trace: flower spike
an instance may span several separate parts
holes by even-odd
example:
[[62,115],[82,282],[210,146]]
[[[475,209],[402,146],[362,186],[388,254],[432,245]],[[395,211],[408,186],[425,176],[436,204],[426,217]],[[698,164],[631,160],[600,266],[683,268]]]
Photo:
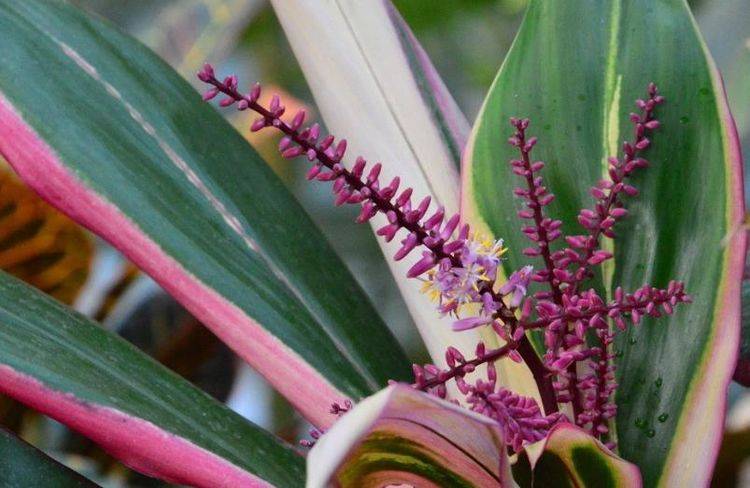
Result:
[[[399,240],[394,260],[404,259],[416,251],[421,253],[406,275],[423,280],[423,290],[437,302],[438,312],[455,316],[454,331],[488,326],[504,343],[490,350],[481,341],[470,359],[451,346],[445,352],[446,369],[430,364],[413,366],[415,388],[446,399],[448,381],[453,381],[471,409],[498,421],[503,427],[509,447],[515,451],[541,439],[559,422],[573,422],[614,449],[608,426],[617,411],[612,399],[617,386],[612,346],[616,332],[641,323],[643,318],[672,314],[677,305],[691,302],[682,282],[672,281],[663,289],[646,285],[628,294],[618,287],[608,303],[596,290],[583,287],[595,267],[612,258],[612,253],[600,248],[602,237],[615,238],[614,225],[628,214],[624,197],[638,195],[628,179],[636,170],[650,165],[641,154],[651,146],[650,134],[660,126],[653,112],[664,100],[653,83],[648,86],[648,98],[635,102],[640,112],[631,115],[633,139],[622,145],[623,156],[609,158],[609,176],[591,189],[595,207],[581,210],[577,220],[586,231],[578,235],[563,235],[561,223],[545,213],[555,198],[545,185],[541,174],[545,164],[530,157],[538,138],[528,135],[529,119],[511,118],[514,131],[507,141],[519,151],[519,157],[510,162],[513,173],[522,178],[524,185],[513,191],[526,204],[517,216],[528,223],[521,230],[532,243],[522,254],[542,261],[538,268],[528,265],[510,274],[508,281],[498,283],[502,258],[506,251],[501,240],[487,239],[474,232],[455,215],[448,217],[442,207],[430,209],[430,197],[413,201],[413,190],[396,177],[386,183],[380,179],[381,163],[370,165],[360,156],[348,170],[343,163],[347,150],[347,140],[321,135],[319,125],[304,126],[306,113],[299,110],[288,123],[280,119],[286,109],[276,95],[266,108],[258,103],[262,87],[256,83],[247,95],[239,93],[234,75],[219,82],[211,65],[206,65],[197,76],[211,87],[204,94],[205,101],[224,95],[218,104],[253,111],[259,115],[249,129],[256,131],[271,127],[283,133],[278,149],[284,158],[306,157],[311,164],[307,179],[331,182],[335,205],[356,204],[362,207],[356,221],[362,223],[381,213],[386,221],[375,231],[387,241]],[[542,405],[497,385],[496,361],[507,359],[527,363],[539,388]],[[525,334],[533,329],[543,331],[546,354],[540,359]],[[485,365],[487,378],[469,381],[467,376]],[[558,405],[572,403],[572,419],[558,412]],[[352,407],[334,405],[331,414],[340,415]],[[531,287],[546,287],[529,295]],[[316,430],[310,434],[314,439],[323,434]]]

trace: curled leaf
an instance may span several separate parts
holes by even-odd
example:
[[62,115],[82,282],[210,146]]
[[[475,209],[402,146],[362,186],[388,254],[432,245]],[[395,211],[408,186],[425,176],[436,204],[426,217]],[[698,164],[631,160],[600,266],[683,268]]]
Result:
[[359,403],[355,408],[343,416],[318,442],[309,454],[307,461],[308,473],[307,488],[333,487],[375,487],[404,484],[415,486],[445,486],[460,487],[513,486],[509,463],[501,430],[497,423],[453,404],[415,390],[405,385],[392,385]]
[[572,424],[557,424],[545,440],[531,446],[521,453],[513,468],[513,475],[516,482],[522,487],[532,486],[536,488],[568,486],[575,487],[623,487],[632,488],[642,486],[641,474],[636,466],[616,456],[600,442]]

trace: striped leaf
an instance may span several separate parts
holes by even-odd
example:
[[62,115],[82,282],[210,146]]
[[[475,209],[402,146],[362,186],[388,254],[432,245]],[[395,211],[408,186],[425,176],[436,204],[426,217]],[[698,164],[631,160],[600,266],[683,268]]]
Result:
[[416,486],[433,487],[443,486],[464,487],[513,486],[508,458],[502,432],[498,424],[491,420],[450,403],[417,391],[406,385],[393,385],[362,401],[346,414],[322,437],[311,451],[307,459],[308,471],[307,488],[346,487]]
[[303,459],[292,448],[220,404],[119,337],[3,272],[0,276],[0,391],[61,422],[93,440],[133,469],[175,483],[206,487],[229,486],[300,486],[304,477]]
[[575,487],[620,488],[636,488],[642,486],[641,476],[637,467],[617,457],[598,441],[571,424],[560,424],[550,432],[546,439],[528,448],[520,454],[518,460],[513,467],[514,481],[521,487],[548,488]]
[[323,427],[333,420],[328,411],[331,401],[360,398],[378,390],[390,378],[406,378],[409,372],[405,356],[354,280],[301,207],[246,142],[171,69],[141,45],[102,22],[56,0],[0,3],[0,29],[3,33],[3,47],[0,53],[0,151],[24,181],[45,199],[117,247],[264,376],[313,423]]
[[[697,12],[698,22],[724,79],[727,95],[737,127],[745,160],[750,152],[750,101],[746,95],[750,90],[750,10],[746,0],[710,1]],[[750,284],[746,258],[742,295],[742,326],[740,355],[735,373],[734,380],[745,386],[750,386]],[[745,198],[746,206],[750,199],[748,180],[750,173],[745,168]]]
[[664,287],[670,278],[683,280],[696,301],[667,319],[651,320],[619,337],[617,344],[619,377],[617,429],[621,456],[639,465],[646,485],[699,485],[708,482],[721,435],[727,386],[735,365],[739,327],[739,295],[745,244],[745,232],[738,232],[743,219],[742,170],[736,133],[717,73],[684,0],[577,0],[566,2],[532,0],[520,31],[486,99],[469,142],[464,168],[463,203],[466,217],[505,238],[511,249],[507,272],[526,262],[520,251],[527,245],[515,214],[521,204],[511,193],[518,182],[506,163],[515,155],[506,142],[509,116],[529,116],[533,122],[530,130],[541,138],[534,156],[547,162],[544,178],[558,199],[547,209],[564,222],[563,231],[574,235],[582,231],[575,220],[578,209],[593,204],[587,190],[604,174],[607,155],[615,155],[619,142],[629,137],[631,102],[643,95],[648,82],[654,81],[668,100],[657,114],[662,123],[646,155],[652,166],[637,176],[634,183],[642,193],[627,203],[631,215],[616,230],[614,269],[593,281],[602,293],[616,285],[632,290],[646,283]]

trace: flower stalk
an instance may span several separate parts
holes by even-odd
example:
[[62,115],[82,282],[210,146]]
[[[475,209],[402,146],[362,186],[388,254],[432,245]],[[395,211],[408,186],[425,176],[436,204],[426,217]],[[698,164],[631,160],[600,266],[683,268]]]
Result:
[[[407,277],[416,278],[435,268],[438,263],[453,269],[463,269],[462,252],[470,233],[469,225],[464,224],[459,227],[460,217],[457,213],[446,220],[442,206],[425,219],[430,202],[429,195],[414,205],[411,199],[413,190],[407,187],[397,195],[401,181],[395,177],[387,186],[381,186],[379,176],[381,165],[376,162],[365,176],[366,160],[359,156],[350,171],[341,162],[348,148],[344,138],[334,145],[335,139],[331,134],[321,139],[320,129],[317,124],[304,128],[305,110],[298,111],[289,124],[280,119],[286,109],[275,95],[267,108],[258,104],[262,88],[256,83],[246,95],[239,92],[237,76],[229,76],[220,81],[211,65],[206,65],[197,75],[200,80],[212,86],[203,97],[207,102],[222,93],[225,97],[219,102],[222,107],[235,105],[238,110],[253,110],[261,116],[250,125],[253,132],[270,126],[285,134],[278,146],[282,156],[288,159],[304,156],[313,164],[307,174],[308,180],[333,181],[333,190],[336,195],[335,205],[361,204],[361,211],[356,221],[362,224],[381,212],[389,222],[376,232],[390,242],[402,228],[408,232],[394,258],[402,259],[419,246],[423,248],[422,257],[407,272]],[[516,351],[514,358],[522,360],[530,369],[539,387],[545,411],[554,412],[557,408],[551,377],[525,335],[517,333],[518,339],[510,342],[512,350]],[[500,294],[493,290],[490,282],[477,283],[476,298],[489,293],[495,308],[492,316],[500,320],[511,330],[517,330],[517,320],[512,309],[507,307]]]
[[[601,237],[614,238],[614,224],[627,215],[622,196],[636,196],[638,191],[626,181],[635,171],[650,164],[640,154],[650,146],[649,133],[660,126],[653,113],[664,100],[653,83],[648,86],[648,99],[636,101],[640,113],[630,115],[634,128],[633,140],[622,145],[623,158],[610,157],[608,176],[590,190],[595,200],[594,209],[582,209],[577,220],[587,234],[563,236],[562,222],[545,215],[545,208],[555,199],[540,176],[545,164],[530,157],[538,139],[528,136],[529,119],[510,119],[514,132],[508,142],[519,150],[519,158],[511,161],[512,171],[523,179],[525,186],[513,191],[526,204],[517,217],[530,222],[521,231],[533,242],[522,254],[543,261],[539,270],[529,265],[513,272],[505,283],[496,283],[504,249],[502,240],[492,241],[475,233],[456,215],[446,216],[443,207],[431,210],[429,196],[414,204],[410,187],[403,188],[398,177],[385,184],[380,179],[380,162],[371,166],[359,156],[349,170],[342,164],[348,144],[329,135],[321,138],[319,125],[304,127],[305,110],[298,111],[288,123],[280,119],[286,109],[275,95],[267,108],[258,103],[261,87],[257,84],[246,94],[239,93],[234,75],[219,82],[209,64],[197,76],[211,87],[203,96],[207,101],[222,93],[221,106],[257,112],[260,116],[251,125],[252,132],[271,127],[285,134],[278,145],[282,156],[289,159],[304,156],[312,163],[307,179],[331,182],[336,205],[355,204],[362,206],[356,222],[366,222],[380,212],[387,221],[375,231],[388,242],[402,235],[394,260],[402,260],[417,249],[422,253],[406,275],[424,281],[424,289],[437,300],[439,313],[455,316],[454,331],[489,326],[505,344],[489,351],[481,341],[476,347],[474,357],[468,359],[453,346],[446,349],[446,370],[431,364],[414,367],[414,388],[446,398],[448,381],[453,381],[471,409],[498,421],[503,426],[509,446],[514,450],[541,439],[557,422],[573,422],[613,448],[607,423],[617,414],[612,398],[617,386],[612,346],[616,332],[640,323],[645,316],[656,317],[672,313],[678,304],[691,302],[681,282],[671,280],[664,290],[647,284],[629,294],[617,287],[613,299],[607,302],[594,289],[582,290],[584,282],[593,276],[593,268],[614,257],[600,247]],[[506,358],[527,364],[539,388],[542,405],[497,385],[496,361]],[[543,330],[546,352],[541,359],[531,345],[526,332]],[[486,379],[467,380],[467,375],[486,365]],[[572,404],[573,419],[559,412],[559,404]],[[528,294],[532,281],[547,288]],[[567,244],[553,250],[562,237]],[[585,365],[587,372],[579,376],[580,365]],[[341,415],[345,408],[331,413]],[[315,430],[313,439],[322,434]]]

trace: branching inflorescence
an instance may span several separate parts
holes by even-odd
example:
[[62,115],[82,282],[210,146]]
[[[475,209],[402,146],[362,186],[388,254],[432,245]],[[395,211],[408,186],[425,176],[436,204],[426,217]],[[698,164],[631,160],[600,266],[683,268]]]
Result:
[[[359,156],[349,170],[343,163],[347,144],[329,135],[322,138],[318,124],[303,128],[305,111],[297,112],[288,124],[281,119],[285,109],[276,95],[267,108],[258,103],[261,87],[257,84],[246,94],[239,92],[236,76],[218,80],[209,64],[197,76],[212,87],[203,95],[206,101],[223,94],[220,105],[252,110],[260,115],[251,125],[252,132],[271,126],[284,134],[278,147],[284,158],[306,157],[312,164],[307,178],[331,182],[336,205],[357,204],[362,208],[356,222],[366,222],[381,213],[386,219],[376,232],[390,242],[401,234],[400,246],[393,258],[400,261],[416,250],[422,252],[407,274],[424,282],[424,290],[437,300],[439,312],[455,316],[454,330],[491,327],[505,343],[494,350],[477,343],[474,357],[469,359],[452,346],[446,352],[446,370],[433,365],[414,366],[415,388],[446,398],[448,381],[453,381],[469,408],[497,420],[503,426],[509,446],[517,451],[526,444],[543,438],[556,422],[571,421],[612,445],[607,424],[617,411],[612,399],[616,387],[612,347],[615,331],[625,329],[628,321],[637,325],[644,316],[658,317],[663,313],[670,314],[678,303],[691,301],[680,282],[671,281],[665,290],[646,285],[630,294],[617,288],[611,301],[604,300],[594,289],[582,289],[583,284],[593,275],[593,268],[613,257],[601,247],[601,237],[614,238],[613,225],[627,215],[622,196],[636,196],[637,190],[627,182],[633,172],[649,164],[640,154],[651,144],[646,135],[659,127],[653,110],[664,101],[653,84],[648,87],[648,99],[636,101],[640,112],[631,116],[634,128],[634,141],[623,143],[623,158],[610,157],[608,177],[590,190],[595,200],[594,208],[581,210],[577,220],[587,233],[579,235],[562,236],[562,222],[546,216],[545,209],[554,199],[539,174],[545,163],[532,160],[531,153],[537,139],[527,136],[528,119],[510,119],[515,132],[508,141],[519,150],[519,158],[511,161],[512,169],[525,183],[514,192],[526,205],[517,215],[530,223],[521,230],[534,243],[522,253],[542,261],[536,271],[530,264],[512,273],[505,283],[497,283],[504,248],[501,240],[495,241],[476,234],[457,215],[447,216],[442,206],[430,211],[430,197],[413,204],[411,188],[402,188],[398,177],[383,185],[379,178],[381,163],[370,166]],[[541,409],[534,399],[522,397],[498,385],[495,363],[503,358],[526,363],[535,377],[542,402]],[[527,339],[527,331],[542,330],[547,353],[540,359]],[[467,380],[467,375],[486,364],[486,379]],[[532,280],[547,288],[530,295],[526,292]],[[558,409],[569,403],[572,419]],[[563,237],[568,246],[552,247]]]

